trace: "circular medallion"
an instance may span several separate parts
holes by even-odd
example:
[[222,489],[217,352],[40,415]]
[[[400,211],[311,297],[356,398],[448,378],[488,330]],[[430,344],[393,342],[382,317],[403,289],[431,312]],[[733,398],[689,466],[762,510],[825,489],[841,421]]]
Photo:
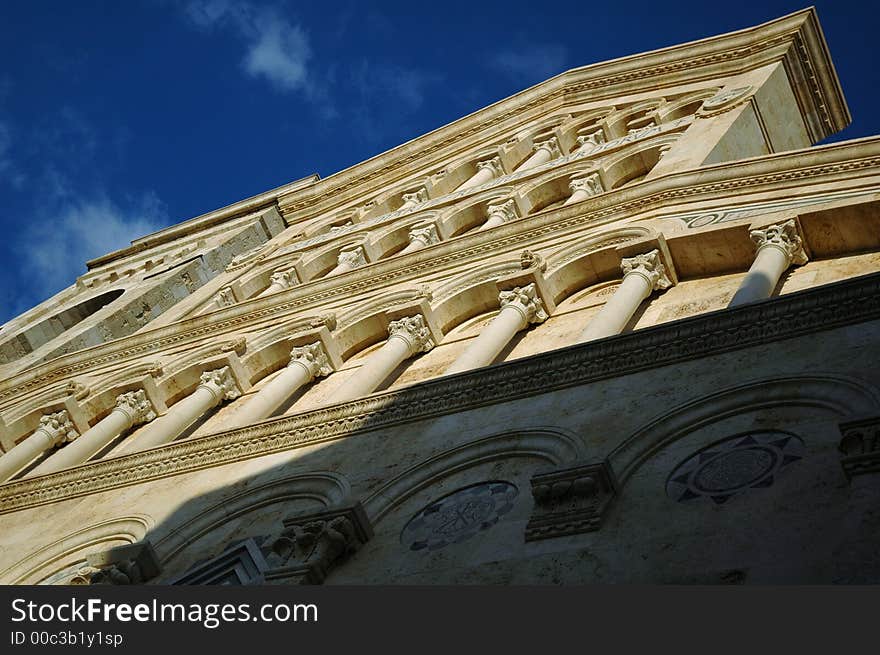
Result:
[[667,481],[666,490],[669,497],[678,501],[686,501],[706,496],[717,503],[724,503],[732,497],[750,488],[771,486],[782,469],[802,458],[804,450],[803,443],[799,437],[779,431],[760,431],[728,438],[694,454],[677,467]]
[[451,544],[462,542],[491,527],[505,514],[511,510],[518,492],[517,487],[509,483],[500,481],[492,481],[469,486],[455,491],[425,507],[408,522],[401,534],[401,542],[411,550],[415,551],[426,550],[430,551],[439,549]]

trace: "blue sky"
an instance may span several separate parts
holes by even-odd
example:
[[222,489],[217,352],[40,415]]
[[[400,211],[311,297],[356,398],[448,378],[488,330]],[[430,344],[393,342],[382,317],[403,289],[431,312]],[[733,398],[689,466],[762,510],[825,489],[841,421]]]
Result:
[[[0,322],[6,321],[72,283],[85,269],[85,260],[127,245],[131,239],[315,172],[324,177],[498,100],[564,70],[750,26],[804,7],[802,3],[767,0],[752,3],[688,2],[474,2],[275,2],[216,0],[12,1],[0,1],[0,235]],[[880,133],[875,39],[880,31],[880,6],[849,0],[817,2],[819,15],[854,121],[836,140]]]

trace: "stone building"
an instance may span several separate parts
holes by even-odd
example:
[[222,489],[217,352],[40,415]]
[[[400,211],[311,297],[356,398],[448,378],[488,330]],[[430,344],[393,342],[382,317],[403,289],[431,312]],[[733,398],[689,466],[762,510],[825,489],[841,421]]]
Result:
[[0,338],[0,584],[572,583],[595,582],[880,582],[880,338],[880,137],[813,147],[851,120],[814,10],[805,10],[750,29],[572,70],[323,180],[311,176],[161,231],[92,261],[76,283],[2,327]]

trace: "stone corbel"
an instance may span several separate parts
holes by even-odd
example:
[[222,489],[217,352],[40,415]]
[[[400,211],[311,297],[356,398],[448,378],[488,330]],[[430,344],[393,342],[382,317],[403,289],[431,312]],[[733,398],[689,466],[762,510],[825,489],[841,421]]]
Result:
[[851,481],[855,476],[880,473],[880,416],[842,423],[839,427],[842,437],[838,447],[841,454],[841,464],[847,479]]
[[332,570],[342,564],[373,536],[373,530],[369,520],[360,503],[312,513],[289,517],[283,521],[284,529],[278,534],[270,537],[264,541],[263,552],[270,568],[263,573],[266,584],[321,584]]
[[430,334],[430,338],[434,344],[441,343],[443,335],[442,331],[431,307],[429,298],[422,296],[411,301],[398,305],[383,312],[384,320],[389,324],[393,321],[397,321],[415,315],[421,315]]
[[109,550],[88,555],[86,561],[86,566],[79,570],[70,580],[70,584],[77,585],[135,585],[142,584],[155,577],[160,573],[161,569],[157,556],[149,541],[143,541],[137,543],[116,547]]
[[535,475],[531,479],[531,488],[534,501],[533,511],[525,531],[525,541],[532,541],[584,533],[599,530],[609,507],[617,494],[617,484],[609,465],[604,462],[574,465]]

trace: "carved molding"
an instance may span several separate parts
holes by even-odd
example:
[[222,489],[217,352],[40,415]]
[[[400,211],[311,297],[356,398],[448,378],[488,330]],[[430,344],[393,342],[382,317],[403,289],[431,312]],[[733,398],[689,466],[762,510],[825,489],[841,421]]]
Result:
[[144,452],[98,461],[37,478],[11,481],[0,486],[0,514],[88,494],[252,458],[396,425],[454,413],[646,370],[874,320],[880,320],[880,274],[871,274],[778,297],[772,300],[713,312],[539,355],[457,375],[451,380],[440,378],[331,407],[322,408],[191,441],[175,442]]
[[609,507],[616,495],[616,484],[611,470],[605,461],[574,466],[569,466],[533,476],[531,480],[531,489],[535,503],[533,511],[525,531],[525,540],[529,541],[583,533],[598,530]]
[[731,110],[741,105],[750,99],[754,90],[751,85],[745,86],[718,92],[717,94],[705,100],[696,115],[699,117],[709,117],[721,114]]
[[872,417],[872,418],[844,423],[839,426],[842,436],[839,446],[841,454],[841,464],[848,479],[861,475],[880,473],[880,417]]
[[659,251],[655,249],[649,252],[631,257],[622,259],[621,264],[621,269],[625,277],[631,274],[637,274],[641,276],[646,280],[653,291],[666,289],[673,285],[667,274],[666,269],[661,260]]
[[356,246],[356,247],[349,249],[339,251],[337,262],[339,266],[345,266],[351,269],[358,268],[367,264],[364,247],[360,246]]
[[401,196],[404,204],[419,205],[425,203],[429,198],[427,190],[423,187],[411,193],[405,193]]

